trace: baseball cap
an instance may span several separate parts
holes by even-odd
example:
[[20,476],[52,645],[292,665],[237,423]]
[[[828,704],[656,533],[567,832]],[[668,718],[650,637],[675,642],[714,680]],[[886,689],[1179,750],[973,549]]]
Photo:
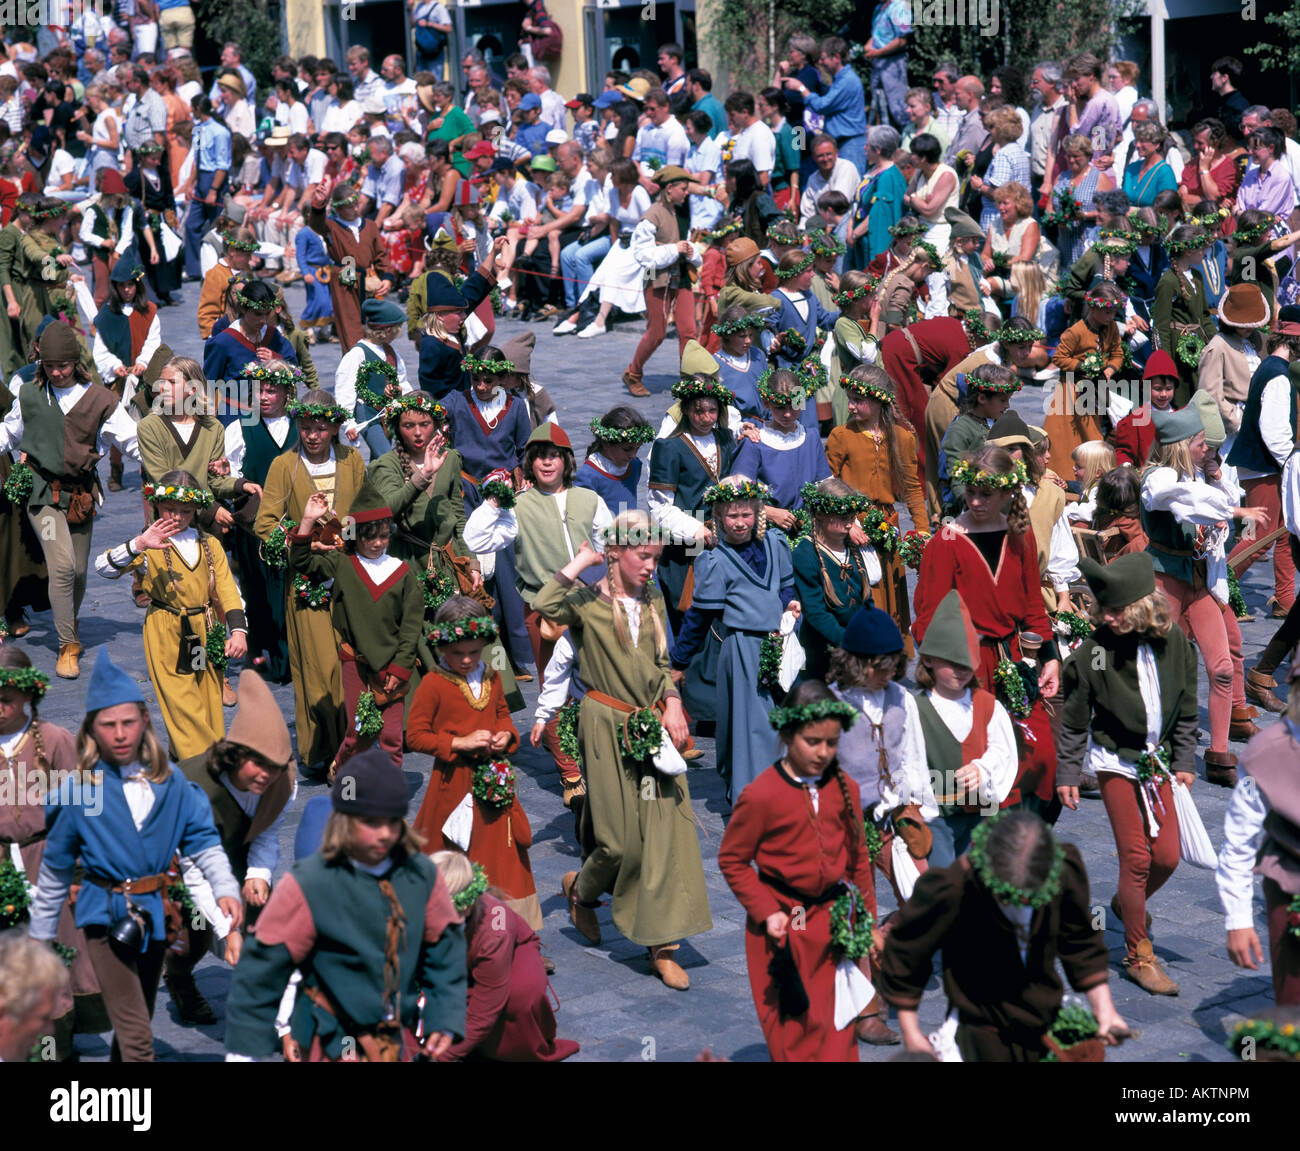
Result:
[[594,102],[593,106],[597,109],[604,109],[623,102],[626,98],[623,94],[616,89],[606,89]]
[[577,96],[565,103],[565,107],[569,109],[574,109],[580,106],[592,106],[595,102],[593,97],[588,93],[579,93]]
[[517,110],[524,111],[534,109],[540,109],[542,106],[540,98],[536,93],[528,92],[521,97]]
[[553,129],[545,136],[545,141],[548,146],[558,145],[567,142],[569,138],[567,133],[561,129]]
[[475,145],[464,153],[464,157],[468,160],[472,161],[485,156],[492,156],[496,154],[496,150],[492,144],[485,140],[475,143]]

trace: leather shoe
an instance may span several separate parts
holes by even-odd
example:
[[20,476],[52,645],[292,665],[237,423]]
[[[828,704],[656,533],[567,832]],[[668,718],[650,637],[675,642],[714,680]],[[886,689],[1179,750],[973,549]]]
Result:
[[1207,750],[1204,755],[1207,782],[1221,787],[1235,788],[1238,779],[1237,766],[1237,757],[1232,753]]
[[79,642],[61,645],[56,665],[56,675],[62,678],[75,679],[79,677],[79,658],[83,650]]
[[18,638],[27,635],[31,630],[31,625],[24,615],[20,614],[17,619],[8,621],[8,628],[10,636],[14,638]]
[[1245,693],[1247,698],[1272,713],[1283,713],[1286,709],[1286,704],[1273,690],[1277,685],[1273,675],[1251,669],[1245,676]]
[[238,701],[238,695],[228,679],[223,677],[222,686],[222,698],[223,706],[228,708],[236,706]]
[[562,893],[568,904],[571,921],[583,937],[593,944],[599,944],[601,940],[601,932],[594,908],[588,907],[579,902],[576,890],[576,884],[579,873],[573,870],[562,877]]
[[1233,707],[1230,718],[1229,741],[1246,742],[1259,733],[1259,728],[1253,721],[1250,709],[1242,707]]
[[202,1025],[208,1025],[217,1023],[217,1016],[200,991],[191,973],[180,973],[164,972],[164,983],[181,1020],[185,1022]]
[[900,1035],[889,1027],[884,1018],[877,1014],[868,1014],[857,1018],[855,1026],[857,1037],[860,1041],[874,1046],[898,1045],[901,1041]]
[[1179,992],[1179,985],[1167,975],[1158,959],[1154,956],[1151,941],[1143,939],[1138,945],[1136,953],[1123,959],[1123,967],[1125,976],[1153,995],[1177,996]]
[[[1117,894],[1111,898],[1110,909],[1115,916],[1122,924],[1123,918],[1118,900]],[[1152,916],[1148,910],[1145,914],[1145,928],[1148,933],[1152,925]]]
[[678,949],[678,943],[649,948],[651,970],[670,989],[685,991],[690,987],[690,979],[688,973],[671,957],[671,953]]
[[644,384],[641,375],[629,369],[624,372],[622,379],[630,394],[637,397],[647,397],[651,394]]

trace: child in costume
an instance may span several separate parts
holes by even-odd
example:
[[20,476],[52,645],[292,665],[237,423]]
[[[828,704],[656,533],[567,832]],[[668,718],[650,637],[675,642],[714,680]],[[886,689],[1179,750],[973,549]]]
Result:
[[350,760],[335,777],[331,811],[318,852],[298,862],[276,886],[235,971],[227,1004],[227,1061],[262,1060],[283,1048],[276,1029],[277,1010],[295,968],[304,972],[293,1007],[290,1030],[282,1044],[287,1060],[395,1062],[412,1059],[418,1050],[436,1059],[465,1034],[466,956],[463,928],[444,881],[405,820],[410,795],[404,777],[382,750],[373,747]]
[[1300,690],[1295,686],[1300,677],[1300,654],[1292,654],[1286,716],[1250,742],[1238,765],[1243,775],[1229,800],[1216,876],[1219,896],[1226,918],[1228,956],[1236,966],[1256,971],[1263,956],[1251,913],[1254,891],[1252,872],[1263,876],[1263,894],[1266,907],[1270,965],[1276,1006],[1300,1006],[1300,935],[1296,934],[1294,919],[1300,894],[1300,874],[1292,847],[1300,837],[1300,813],[1295,802],[1297,772],[1300,768]]
[[1043,1038],[1057,1018],[1065,990],[1055,967],[1058,957],[1072,988],[1087,996],[1103,1043],[1116,1044],[1130,1033],[1115,1009],[1107,982],[1108,957],[1102,934],[1092,921],[1087,872],[1075,845],[1058,843],[1043,821],[1030,812],[1010,812],[979,822],[968,859],[947,867],[933,867],[918,881],[913,896],[899,911],[882,954],[880,992],[896,1009],[907,1051],[936,1054],[919,1025],[917,1010],[932,973],[933,955],[941,951],[950,1022],[956,1017],[955,1043],[960,1060],[978,1062],[1037,1062],[1048,1053]]
[[1146,551],[1148,541],[1140,520],[1140,498],[1141,486],[1138,472],[1132,467],[1117,467],[1100,479],[1097,486],[1097,501],[1092,523],[1094,530],[1112,533],[1104,537],[1104,550],[1107,561],[1120,555]]
[[296,365],[297,357],[291,344],[279,330],[272,318],[279,306],[279,299],[271,285],[261,279],[231,279],[228,288],[230,320],[219,319],[204,346],[203,373],[208,380],[238,381],[238,391],[218,404],[216,413],[225,425],[251,413],[251,401],[244,392],[245,382],[250,378],[246,370],[250,364],[266,364],[275,359]]
[[906,504],[914,531],[927,533],[929,523],[920,479],[915,430],[897,410],[895,389],[885,370],[873,364],[858,365],[838,382],[848,398],[849,423],[830,432],[826,453],[832,474],[864,496],[873,527],[866,533],[877,546],[883,569],[877,592],[879,603],[894,619],[904,636],[909,633],[910,619],[905,567],[894,543],[901,537],[898,501]]
[[[616,518],[607,533],[604,559],[584,540],[577,554],[535,597],[534,606],[542,616],[569,627],[587,690],[579,709],[579,737],[588,785],[581,815],[582,869],[565,875],[562,884],[573,924],[588,941],[598,944],[601,934],[595,911],[603,894],[611,892],[614,924],[628,939],[649,949],[650,971],[672,989],[687,990],[690,975],[672,958],[680,938],[709,931],[713,927],[686,775],[657,772],[653,758],[665,735],[678,747],[689,737],[685,715],[669,672],[663,599],[651,580],[662,549],[660,533],[646,514],[631,511]],[[578,585],[581,572],[605,562],[606,574],[596,585]]]
[[1259,526],[1268,521],[1268,509],[1238,507],[1236,492],[1228,490],[1218,472],[1198,408],[1194,405],[1181,410],[1153,414],[1157,438],[1141,475],[1141,525],[1148,538],[1147,549],[1155,566],[1157,584],[1170,601],[1176,624],[1185,621],[1205,663],[1209,684],[1210,748],[1205,752],[1206,780],[1228,788],[1237,785],[1236,757],[1228,751],[1229,739],[1249,739],[1256,731],[1245,701],[1240,629],[1229,603],[1225,544],[1232,520],[1237,518]]
[[129,1062],[151,1062],[154,1056],[151,1020],[170,927],[163,896],[179,876],[171,869],[177,856],[190,859],[213,890],[218,908],[237,925],[243,920],[239,894],[203,792],[171,768],[153,732],[140,687],[100,649],[89,683],[85,719],[78,734],[77,778],[64,781],[55,796],[47,798],[46,819],[48,833],[32,910],[30,936],[40,940],[54,940],[71,885],[80,882],[74,913],[114,1031],[113,1058]]
[[212,492],[198,485],[191,473],[175,470],[144,486],[144,497],[154,505],[158,518],[140,535],[98,557],[96,571],[113,580],[132,570],[143,569],[142,587],[151,600],[144,627],[144,654],[166,726],[171,753],[177,761],[200,754],[226,733],[222,709],[223,677],[226,660],[245,656],[247,627],[242,599],[220,543],[193,525],[197,511],[212,504]]
[[841,309],[833,331],[834,353],[829,366],[829,378],[840,383],[833,396],[833,423],[840,427],[850,418],[849,405],[842,387],[842,379],[859,366],[874,364],[879,356],[880,316],[880,302],[875,292],[878,283],[874,277],[861,270],[851,270],[841,275],[839,289],[832,297],[832,302]]
[[960,515],[963,495],[962,483],[954,478],[953,473],[967,456],[984,448],[991,427],[1009,408],[1012,395],[1021,388],[1016,375],[1011,369],[993,364],[984,364],[965,377],[966,392],[959,400],[959,414],[943,435],[937,461],[939,492],[945,514]]
[[721,634],[716,680],[717,767],[727,786],[727,796],[734,802],[774,752],[772,734],[762,727],[758,717],[771,709],[778,686],[775,680],[780,658],[779,632],[785,612],[798,619],[801,609],[794,592],[794,580],[788,540],[778,529],[768,529],[763,518],[763,507],[770,494],[766,486],[738,473],[707,489],[702,498],[710,508],[718,535],[717,546],[701,553],[694,562],[694,599],[683,621],[671,654],[679,683],[709,633],[717,629]]
[[1146,391],[1146,402],[1121,419],[1116,426],[1114,436],[1114,447],[1117,463],[1139,469],[1145,466],[1151,447],[1155,440],[1155,430],[1152,415],[1153,411],[1170,411],[1178,381],[1177,367],[1169,353],[1159,349],[1151,353],[1144,367],[1143,380]]
[[810,530],[795,547],[792,557],[796,595],[804,611],[800,640],[805,652],[804,678],[825,679],[833,648],[842,646],[845,626],[859,610],[872,604],[882,578],[882,560],[856,521],[866,507],[866,500],[842,481],[831,477],[804,491],[804,511],[810,519]]
[[322,272],[328,268],[330,261],[324,242],[318,234],[309,228],[303,227],[298,230],[295,240],[297,265],[302,274],[306,292],[306,303],[299,319],[300,325],[307,330],[310,343],[326,342],[333,315],[333,307],[328,284],[329,275],[322,277]]
[[1175,391],[1174,405],[1177,409],[1188,403],[1197,385],[1197,370],[1202,350],[1217,333],[1212,306],[1207,300],[1205,284],[1199,267],[1213,241],[1199,227],[1180,224],[1162,243],[1170,258],[1170,265],[1157,282],[1151,318],[1155,345],[1172,355],[1179,370],[1179,382]]
[[333,758],[336,766],[377,741],[398,768],[402,765],[404,703],[411,681],[424,615],[424,587],[419,573],[404,561],[387,553],[394,526],[392,513],[374,487],[364,482],[348,514],[350,532],[342,550],[316,552],[311,545],[317,523],[332,512],[328,498],[321,492],[313,493],[306,502],[301,523],[288,537],[291,570],[295,577],[317,587],[329,586],[332,621],[338,637],[347,732]]
[[1104,566],[1086,558],[1080,564],[1094,596],[1093,632],[1066,661],[1063,676],[1064,709],[1057,782],[1059,798],[1066,807],[1077,811],[1079,778],[1085,768],[1096,776],[1116,841],[1120,872],[1118,890],[1110,908],[1125,925],[1125,976],[1153,995],[1177,995],[1178,989],[1151,950],[1147,900],[1170,879],[1179,861],[1179,828],[1172,787],[1193,784],[1199,717],[1196,695],[1196,657],[1156,584],[1150,555],[1137,553],[1115,559]]
[[1071,522],[1091,523],[1096,507],[1097,488],[1101,477],[1118,466],[1115,449],[1104,441],[1087,441],[1077,447],[1072,455],[1074,466],[1074,477],[1080,489],[1080,502],[1066,507],[1067,519]]
[[342,429],[348,442],[355,445],[363,439],[369,448],[371,460],[377,459],[391,448],[380,416],[388,402],[414,390],[414,383],[409,380],[403,358],[391,345],[401,333],[406,317],[400,306],[393,300],[369,298],[361,306],[361,336],[340,359],[335,378],[334,397],[337,404],[352,414]]
[[[1116,314],[1124,308],[1124,295],[1113,282],[1104,281],[1088,289],[1084,299],[1084,318],[1073,324],[1062,335],[1051,361],[1062,373],[1042,424],[1052,442],[1051,468],[1059,475],[1071,475],[1071,455],[1080,442],[1103,438],[1105,408],[1103,382],[1114,379],[1124,366],[1125,356]],[[1079,381],[1090,381],[1087,388],[1079,387]]]
[[[684,385],[692,381],[719,384],[721,367],[718,360],[696,341],[692,340],[687,342],[682,354],[680,364],[680,382]],[[678,398],[670,405],[659,424],[657,438],[664,439],[673,435],[685,418],[683,402]],[[731,429],[738,436],[745,426],[738,408],[738,401],[733,398],[725,410],[725,419],[720,414],[719,423]]]
[[531,826],[517,794],[514,770],[506,757],[518,749],[519,738],[507,708],[499,674],[481,661],[483,649],[496,635],[491,619],[482,615],[480,605],[464,596],[453,596],[439,608],[428,637],[439,661],[420,681],[406,728],[409,749],[433,755],[434,763],[428,789],[413,826],[429,845],[467,852],[472,862],[483,865],[510,907],[535,930],[541,930],[542,916],[528,854],[532,841]]
[[785,369],[767,371],[758,383],[759,394],[771,416],[758,429],[741,437],[732,470],[750,475],[771,488],[772,504],[766,509],[769,522],[791,535],[797,532],[796,514],[802,504],[802,490],[806,484],[813,484],[831,475],[825,452],[818,432],[801,422],[802,414],[813,402],[808,390],[808,378]]
[[769,366],[761,347],[754,348],[755,339],[766,325],[766,319],[756,311],[748,311],[740,305],[734,305],[725,311],[712,330],[720,338],[720,347],[712,353],[719,366],[720,382],[735,395],[737,407],[742,416],[759,419],[764,417],[764,408],[757,390],[757,382]]
[[[56,793],[62,781],[76,775],[77,743],[72,733],[39,717],[39,705],[49,686],[49,676],[33,668],[26,652],[9,643],[0,649],[0,859],[8,860],[29,884],[38,877],[46,845],[45,803],[51,791]],[[102,1004],[82,933],[75,924],[73,904],[66,902],[58,918],[57,943],[75,950],[70,966],[70,993],[58,995],[52,1011],[57,1058],[64,1059],[71,1055],[73,1030],[94,1030],[93,1016],[102,1013]]]
[[[795,367],[809,356],[815,355],[819,330],[829,338],[839,317],[838,311],[827,310],[812,293],[812,282],[815,275],[813,253],[798,247],[781,256],[775,272],[779,285],[774,293],[779,307],[773,322],[777,334],[767,352],[777,367]],[[790,339],[785,334],[790,331],[796,332],[799,339]]]
[[443,1060],[484,1060],[504,1062],[559,1062],[577,1053],[579,1046],[575,1041],[556,1038],[556,1022],[549,998],[550,987],[537,933],[489,887],[489,873],[458,851],[437,851],[431,856],[464,923],[468,965],[468,986],[465,1034],[443,1055]]
[[[990,445],[954,469],[954,476],[963,486],[966,510],[930,541],[923,552],[915,599],[914,637],[923,642],[933,614],[950,591],[959,589],[979,637],[972,663],[980,687],[1000,694],[1017,723],[1021,758],[1015,784],[1002,801],[1007,807],[1022,804],[1053,819],[1060,810],[1054,787],[1056,753],[1044,700],[1056,696],[1059,686],[1059,659],[1042,598],[1036,545],[1021,489],[1028,476],[1023,463],[1013,461],[1005,449]],[[1030,632],[1042,637],[1033,695],[1021,668],[1021,632]]]
[[[297,426],[297,447],[276,457],[269,470],[253,532],[263,541],[263,553],[278,557],[286,552],[288,534],[303,518],[308,498],[318,492],[325,496],[340,521],[349,514],[366,475],[360,453],[337,442],[338,430],[349,416],[325,391],[309,390],[287,407]],[[288,640],[290,673],[294,686],[296,716],[295,735],[299,760],[307,774],[323,774],[347,735],[339,651],[329,607],[329,589],[306,578],[286,579],[286,632]],[[323,548],[342,547],[334,526],[320,532],[316,545]]]
[[[157,307],[145,295],[145,271],[137,261],[137,250],[132,246],[118,258],[111,272],[104,265],[104,301],[94,318],[92,352],[97,370],[108,387],[128,401],[127,389],[134,391],[150,360],[161,344],[161,332]],[[110,453],[110,490],[121,490],[123,463],[120,451],[113,449]]]
[[502,354],[512,368],[502,374],[501,383],[508,392],[522,400],[527,406],[530,430],[534,430],[543,422],[558,422],[554,401],[545,387],[532,379],[531,372],[531,360],[535,345],[535,333],[528,331],[511,338],[503,345]]
[[588,488],[596,492],[613,514],[636,509],[639,503],[639,485],[644,466],[638,455],[640,447],[653,442],[656,435],[652,426],[637,410],[625,405],[619,405],[589,423],[593,439],[574,479],[574,486]]
[[[794,691],[787,706],[772,711],[770,725],[778,730],[785,750],[740,796],[719,848],[719,868],[746,912],[745,948],[751,991],[772,1061],[857,1061],[857,1030],[851,1025],[864,1003],[842,1003],[837,966],[845,961],[860,967],[876,944],[876,903],[870,856],[860,820],[861,802],[858,787],[835,760],[842,734],[858,719],[855,708],[836,699],[821,681],[806,681]],[[860,997],[870,999],[870,985],[859,969],[850,988]]]

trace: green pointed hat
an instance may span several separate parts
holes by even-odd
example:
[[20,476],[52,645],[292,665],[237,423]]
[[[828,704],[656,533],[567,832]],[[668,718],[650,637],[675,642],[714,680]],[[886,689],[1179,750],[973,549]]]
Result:
[[1217,403],[1211,393],[1199,389],[1193,396],[1189,406],[1197,410],[1204,428],[1207,445],[1217,449],[1224,443],[1227,437],[1226,427]]
[[688,341],[682,354],[681,365],[681,375],[687,377],[698,375],[717,376],[720,372],[720,366],[717,360],[700,344],[693,339]]
[[956,590],[952,590],[944,597],[932,617],[919,650],[919,654],[931,656],[973,670],[975,670],[979,645],[978,638],[964,603]]
[[352,506],[349,517],[355,524],[359,524],[392,518],[392,511],[377,488],[366,478]]
[[1150,555],[1144,551],[1118,557],[1103,565],[1087,557],[1081,557],[1078,565],[1098,603],[1104,608],[1121,609],[1155,591],[1154,567]]

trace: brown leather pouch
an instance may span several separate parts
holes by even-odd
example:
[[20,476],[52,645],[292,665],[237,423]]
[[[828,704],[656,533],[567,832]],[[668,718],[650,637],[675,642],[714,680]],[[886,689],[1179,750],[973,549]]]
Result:
[[931,851],[933,837],[932,832],[921,815],[917,804],[899,806],[892,814],[894,833],[902,839],[910,855],[915,859],[926,859]]

